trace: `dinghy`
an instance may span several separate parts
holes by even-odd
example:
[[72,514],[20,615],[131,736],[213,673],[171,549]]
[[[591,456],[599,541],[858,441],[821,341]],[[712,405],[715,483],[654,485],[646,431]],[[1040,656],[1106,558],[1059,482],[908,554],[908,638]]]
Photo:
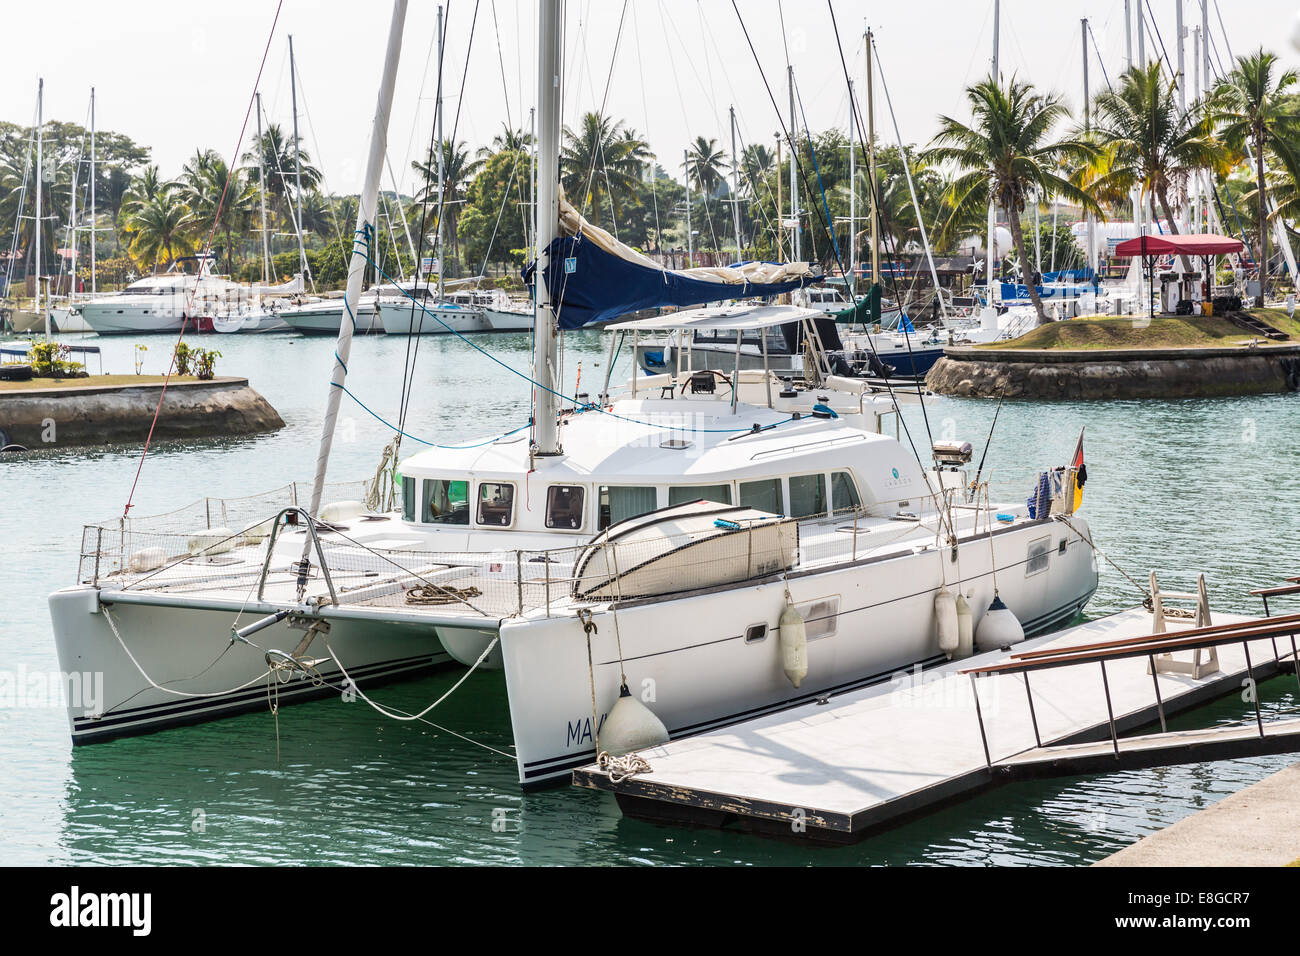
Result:
[[786,571],[796,564],[799,539],[797,520],[747,507],[735,507],[702,499],[686,504],[668,507],[617,523],[598,535],[580,555],[575,567],[573,595],[580,600],[597,601],[656,596],[744,581]]

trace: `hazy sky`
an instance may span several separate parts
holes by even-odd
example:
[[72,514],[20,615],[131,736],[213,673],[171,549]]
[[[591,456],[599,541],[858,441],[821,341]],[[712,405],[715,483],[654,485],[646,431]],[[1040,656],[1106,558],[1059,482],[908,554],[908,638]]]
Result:
[[[36,77],[46,79],[45,117],[85,123],[89,88],[96,86],[98,124],[149,145],[165,176],[173,176],[197,146],[233,155],[277,5],[269,0],[177,5],[171,0],[6,2],[3,17],[5,35],[25,39],[7,44],[0,65],[0,118],[27,124],[34,118]],[[608,99],[607,110],[641,132],[669,171],[679,168],[683,146],[700,133],[729,148],[728,106],[736,105],[741,142],[772,141],[779,124],[729,0],[630,0],[607,91],[622,5],[614,0],[569,0],[566,45],[566,122]],[[261,82],[265,111],[289,128],[290,106],[287,36],[293,33],[300,77],[300,127],[305,149],[319,162],[331,191],[357,191],[391,9],[387,2],[284,0]],[[875,28],[880,64],[905,140],[927,141],[941,111],[964,115],[961,89],[990,69],[993,0],[835,1],[834,6],[846,60],[864,103],[864,27]],[[490,140],[506,120],[526,126],[534,83],[536,0],[481,0],[470,49],[474,0],[451,0],[448,14],[447,135],[459,109],[458,137],[475,147]],[[1003,0],[1001,67],[1081,101],[1081,17],[1089,17],[1099,53],[1089,63],[1094,91],[1123,69],[1125,48],[1123,0]],[[847,125],[848,100],[828,7],[819,0],[739,0],[739,8],[783,113],[787,108],[784,73],[788,49],[809,126]],[[411,0],[390,137],[390,161],[405,192],[413,185],[408,160],[421,154],[430,136],[435,78],[432,57],[437,3]],[[1300,0],[1219,0],[1234,53],[1265,45],[1299,68],[1300,56],[1290,42]],[[1169,57],[1175,60],[1175,0],[1148,0]],[[882,89],[877,89],[877,131],[888,142],[895,138]],[[1218,55],[1227,58],[1213,0],[1208,1]],[[1199,23],[1200,0],[1185,0],[1188,29]],[[1148,35],[1148,54],[1161,54],[1161,40]]]

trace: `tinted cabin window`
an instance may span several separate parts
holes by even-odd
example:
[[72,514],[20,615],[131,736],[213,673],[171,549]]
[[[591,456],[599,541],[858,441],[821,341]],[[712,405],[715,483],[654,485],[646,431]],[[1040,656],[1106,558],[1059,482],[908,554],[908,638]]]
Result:
[[789,481],[790,493],[790,512],[792,516],[800,518],[826,514],[825,485],[825,477],[821,474],[790,477]]
[[423,518],[424,522],[458,525],[469,525],[468,482],[461,480],[427,479],[423,483]]
[[840,513],[855,510],[860,504],[860,499],[853,479],[850,473],[842,471],[832,472],[831,481],[832,507],[836,513]]
[[602,530],[612,524],[653,511],[657,506],[657,492],[655,487],[638,487],[602,486],[600,490],[599,529]]
[[416,513],[417,479],[407,476],[401,476],[402,513],[404,520],[414,522]]
[[509,526],[512,520],[514,486],[508,483],[482,482],[479,487],[477,522],[482,525],[493,526]]
[[547,498],[546,523],[547,528],[568,529],[579,529],[583,523],[583,512],[584,490],[581,486],[552,486],[548,489]]
[[759,510],[774,514],[783,514],[781,486],[780,479],[773,478],[739,483],[739,504]]
[[676,486],[669,489],[669,506],[682,504],[702,499],[725,504],[731,504],[730,487],[724,484],[701,486]]

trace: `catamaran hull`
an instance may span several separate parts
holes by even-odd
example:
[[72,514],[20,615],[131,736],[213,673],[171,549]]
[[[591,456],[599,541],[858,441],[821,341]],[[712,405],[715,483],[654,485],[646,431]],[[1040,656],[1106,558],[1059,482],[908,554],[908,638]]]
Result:
[[[945,659],[938,646],[933,599],[943,582],[955,589],[959,573],[977,624],[994,596],[989,541],[985,537],[962,545],[959,563],[950,562],[947,548],[790,576],[788,586],[795,606],[816,608],[808,618],[808,675],[796,690],[784,674],[777,623],[785,604],[786,582],[778,578],[759,585],[727,588],[665,601],[629,602],[614,612],[596,612],[589,656],[586,632],[573,615],[509,620],[501,625],[501,645],[521,784],[529,788],[566,778],[572,769],[594,759],[598,730],[619,695],[621,673],[626,675],[629,689],[659,717],[674,737],[689,735],[817,697],[882,680]],[[1056,522],[1041,522],[995,535],[998,592],[1030,635],[1060,626],[1078,614],[1096,591],[1098,577],[1090,548],[1074,533]],[[1027,547],[1050,538],[1045,568],[1027,575]],[[764,625],[763,637],[752,637]]]
[[[60,669],[67,678],[68,719],[74,744],[86,744],[265,709],[269,700],[284,704],[330,696],[343,700],[344,676],[318,635],[304,654],[319,659],[319,682],[300,672],[285,675],[283,680],[268,684],[266,649],[294,652],[305,632],[280,623],[249,638],[259,646],[231,641],[231,623],[247,624],[261,616],[235,607],[206,607],[175,598],[170,604],[126,604],[107,591],[101,605],[96,588],[83,586],[57,591],[48,599]],[[361,686],[414,676],[452,662],[431,625],[388,621],[333,620],[327,639],[348,673]],[[357,700],[352,706],[369,707]]]
[[491,328],[482,309],[451,306],[427,306],[422,308],[407,302],[381,303],[380,310],[384,332],[397,335],[420,334],[445,334],[458,333],[465,334],[489,331]]

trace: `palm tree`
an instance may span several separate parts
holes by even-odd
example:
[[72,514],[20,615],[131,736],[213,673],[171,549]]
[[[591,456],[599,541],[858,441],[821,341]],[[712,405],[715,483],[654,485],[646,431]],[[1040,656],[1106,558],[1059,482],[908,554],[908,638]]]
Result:
[[1199,109],[1180,110],[1173,85],[1163,80],[1161,63],[1153,62],[1145,67],[1133,67],[1120,77],[1118,87],[1101,92],[1094,100],[1095,133],[1102,151],[1088,174],[1097,174],[1092,184],[1093,194],[1118,204],[1136,187],[1150,202],[1168,220],[1171,233],[1179,234],[1169,195],[1171,189],[1181,189],[1198,169],[1223,167],[1226,154],[1220,142],[1216,139],[1203,113]]
[[688,187],[690,173],[694,174],[696,182],[705,194],[712,195],[725,177],[725,154],[718,146],[716,139],[698,136],[687,150],[688,174]]
[[747,192],[752,196],[756,191],[759,184],[775,166],[775,152],[762,143],[753,143],[743,148],[740,166],[742,185],[742,192]]
[[237,170],[231,170],[221,156],[214,150],[198,151],[184,167],[181,180],[177,183],[178,197],[191,209],[191,227],[206,240],[209,234],[220,231],[225,237],[226,273],[233,273],[233,246],[232,233],[242,229],[255,192],[250,182]]
[[[324,175],[313,164],[307,151],[300,149],[296,150],[291,136],[286,136],[279,124],[271,123],[264,131],[260,140],[255,141],[240,159],[249,170],[256,170],[259,164],[264,165],[267,193],[273,208],[290,227],[297,219],[292,207],[298,203],[297,187],[300,174],[303,194],[309,193],[319,188]],[[300,165],[300,170],[295,164],[295,159]]]
[[940,128],[925,157],[930,164],[951,163],[958,173],[948,188],[949,225],[971,215],[971,207],[986,208],[990,195],[1007,214],[1022,274],[1040,323],[1047,321],[1030,269],[1020,218],[1031,195],[1060,195],[1100,214],[1100,208],[1087,192],[1060,174],[1061,164],[1090,162],[1097,154],[1097,148],[1083,138],[1053,138],[1053,129],[1070,114],[1058,95],[1037,93],[1032,85],[1012,78],[1005,87],[993,76],[966,90],[973,117],[971,126],[941,115]]
[[496,153],[507,151],[527,151],[533,142],[533,135],[521,129],[513,129],[503,122],[501,132],[495,135],[489,147],[482,147],[477,151],[480,158],[486,159]]
[[[445,197],[441,205],[451,241],[453,258],[459,260],[460,249],[457,226],[468,186],[473,178],[483,166],[484,159],[471,159],[469,150],[465,142],[453,143],[449,140],[441,140],[443,171],[445,179]],[[417,202],[428,204],[434,213],[433,224],[435,229],[439,203],[438,184],[439,169],[436,158],[431,152],[426,163],[412,162],[412,169],[425,178],[425,185],[416,196]]]
[[613,218],[617,219],[624,204],[637,204],[636,190],[646,163],[652,158],[646,143],[622,123],[596,112],[584,113],[578,133],[566,127],[564,131],[565,142],[560,155],[561,182],[569,197],[580,197],[578,204],[583,215],[589,215],[594,223],[599,224],[603,197],[608,200]]
[[179,197],[179,191],[172,183],[157,183],[157,167],[150,167],[153,176],[143,177],[135,197],[123,205],[124,230],[130,238],[131,253],[141,262],[158,263],[160,254],[165,252],[168,263],[173,260],[178,246],[184,246],[194,222],[192,211]]
[[1254,154],[1258,222],[1259,262],[1262,294],[1267,294],[1269,245],[1265,157],[1279,141],[1290,143],[1295,135],[1296,115],[1293,103],[1287,101],[1287,93],[1300,82],[1300,76],[1293,70],[1280,71],[1277,56],[1261,49],[1255,53],[1238,57],[1235,67],[1213,92],[1211,98],[1211,117],[1219,127],[1219,134],[1228,147],[1243,153],[1248,146]]

